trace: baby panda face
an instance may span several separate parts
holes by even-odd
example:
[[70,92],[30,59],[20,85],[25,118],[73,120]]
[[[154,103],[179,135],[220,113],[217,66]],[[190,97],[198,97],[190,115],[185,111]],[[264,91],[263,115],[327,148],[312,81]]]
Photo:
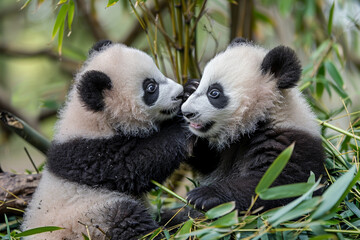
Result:
[[83,105],[87,110],[97,114],[113,128],[126,134],[130,134],[134,135],[148,132],[156,128],[157,123],[171,118],[176,114],[180,107],[183,87],[163,75],[156,66],[151,57],[141,51],[126,46],[121,44],[114,44],[109,41],[103,41],[94,46],[90,53],[90,57],[77,77],[75,82],[79,98]]
[[281,89],[289,88],[295,85],[299,78],[301,71],[300,66],[296,57],[292,51],[284,47],[278,47],[269,52],[264,49],[249,43],[236,39],[225,51],[219,54],[208,63],[204,70],[203,76],[197,89],[182,106],[182,111],[185,118],[188,121],[190,130],[195,134],[201,137],[207,138],[212,143],[220,148],[239,138],[242,135],[255,131],[258,123],[266,120],[269,116],[270,109],[275,107],[276,103],[281,101]]

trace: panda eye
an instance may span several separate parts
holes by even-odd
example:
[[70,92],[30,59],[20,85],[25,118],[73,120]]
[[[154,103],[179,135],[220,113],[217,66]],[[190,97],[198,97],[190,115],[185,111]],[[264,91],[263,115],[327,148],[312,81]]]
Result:
[[153,82],[149,83],[146,87],[146,92],[149,93],[153,93],[155,92],[157,88],[157,84]]
[[212,89],[208,94],[208,96],[214,99],[218,98],[220,95],[220,91],[217,89]]

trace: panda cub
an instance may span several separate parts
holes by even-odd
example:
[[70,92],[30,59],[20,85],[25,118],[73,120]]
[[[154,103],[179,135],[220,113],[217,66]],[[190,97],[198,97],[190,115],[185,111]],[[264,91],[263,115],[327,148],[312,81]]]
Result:
[[151,179],[162,182],[177,168],[187,152],[186,141],[188,137],[188,131],[182,127],[181,121],[174,119],[182,102],[183,87],[163,75],[148,55],[141,51],[108,41],[103,41],[94,45],[89,57],[76,77],[65,106],[60,113],[60,119],[57,124],[55,136],[48,154],[48,161],[39,185],[25,213],[22,230],[45,226],[59,226],[65,229],[52,232],[35,235],[33,239],[83,239],[82,234],[89,231],[91,239],[134,239],[155,229],[157,225],[141,202],[141,196],[152,188]]
[[[206,210],[225,202],[235,201],[237,209],[246,210],[250,206],[251,196],[255,195],[255,188],[265,172],[280,153],[295,141],[295,147],[289,162],[273,185],[280,185],[307,181],[312,170],[318,178],[324,171],[324,153],[318,127],[314,119],[314,115],[298,89],[294,88],[299,80],[301,73],[300,63],[294,51],[281,45],[269,51],[243,39],[239,38],[234,40],[224,52],[220,53],[206,65],[200,84],[196,79],[184,86],[186,96],[193,92],[182,106],[182,112],[189,125],[191,132],[200,137],[194,150],[193,156],[188,162],[202,174],[199,187],[189,192],[187,198],[189,202],[199,208]],[[267,201],[257,200],[255,207],[263,206],[265,210],[285,204],[290,200],[281,200]]]

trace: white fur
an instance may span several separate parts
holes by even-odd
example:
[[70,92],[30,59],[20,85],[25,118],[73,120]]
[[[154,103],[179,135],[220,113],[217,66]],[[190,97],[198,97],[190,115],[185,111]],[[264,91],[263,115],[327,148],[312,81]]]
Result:
[[[286,127],[292,127],[304,130],[310,133],[318,134],[318,127],[314,120],[314,116],[307,104],[297,89],[289,89],[280,91],[277,87],[276,79],[271,74],[263,75],[261,72],[261,64],[268,50],[252,45],[242,44],[242,45],[231,47],[219,54],[206,65],[202,79],[197,89],[182,106],[182,112],[200,112],[200,117],[192,121],[198,124],[204,124],[211,121],[215,122],[214,126],[208,131],[204,133],[190,127],[190,130],[195,134],[201,137],[208,138],[212,144],[220,149],[237,139],[242,135],[256,131],[258,121],[271,118],[275,128]],[[210,84],[219,83],[223,86],[225,95],[229,97],[229,103],[224,109],[218,109],[211,105],[206,95]]]
[[[105,113],[95,113],[87,110],[80,101],[78,97],[76,87],[73,87],[68,96],[67,102],[60,113],[60,120],[56,126],[55,140],[62,142],[79,136],[90,138],[107,137],[113,135],[115,129],[119,128],[124,134],[135,135],[143,135],[151,132],[157,129],[157,122],[173,116],[167,116],[160,114],[160,110],[178,107],[181,102],[175,102],[170,99],[180,94],[183,90],[182,86],[167,78],[160,72],[153,61],[150,56],[139,50],[127,47],[121,44],[113,44],[99,52],[96,52],[89,58],[75,78],[75,85],[78,83],[84,73],[90,70],[95,70],[103,72],[111,78],[113,87],[110,91],[105,91]],[[152,78],[158,81],[160,93],[158,100],[153,106],[149,107],[144,104],[142,98],[143,94],[142,83],[147,78]]]
[[47,226],[55,226],[64,228],[65,229],[56,231],[34,235],[25,239],[40,239],[56,239],[60,240],[65,238],[74,240],[79,239],[83,239],[81,233],[87,234],[86,225],[88,228],[92,239],[105,239],[105,236],[96,226],[106,232],[108,230],[105,221],[105,216],[103,216],[101,210],[115,202],[121,200],[129,199],[130,197],[124,194],[109,191],[101,189],[97,189],[67,181],[57,177],[45,169],[38,187],[26,212],[22,226],[23,230]]

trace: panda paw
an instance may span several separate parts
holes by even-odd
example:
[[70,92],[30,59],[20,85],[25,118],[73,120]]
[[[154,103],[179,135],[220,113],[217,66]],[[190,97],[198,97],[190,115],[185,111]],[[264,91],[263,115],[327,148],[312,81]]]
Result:
[[188,99],[193,92],[195,92],[198,87],[200,83],[200,80],[198,79],[188,79],[188,81],[184,84],[184,88],[183,101],[184,102]]
[[206,211],[212,208],[225,202],[218,193],[215,189],[210,186],[203,186],[194,189],[187,194],[187,200],[189,204],[194,205],[195,208]]

